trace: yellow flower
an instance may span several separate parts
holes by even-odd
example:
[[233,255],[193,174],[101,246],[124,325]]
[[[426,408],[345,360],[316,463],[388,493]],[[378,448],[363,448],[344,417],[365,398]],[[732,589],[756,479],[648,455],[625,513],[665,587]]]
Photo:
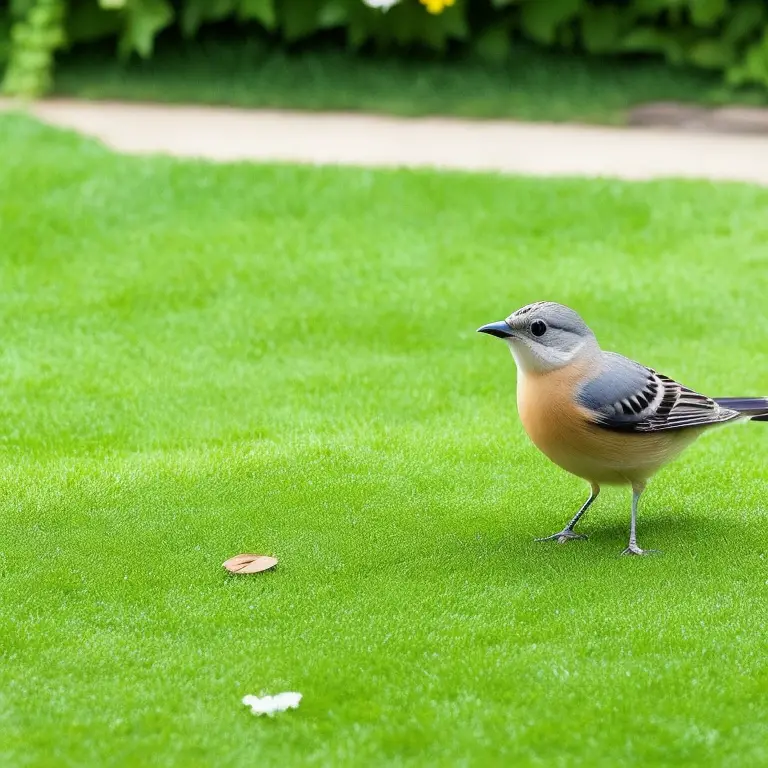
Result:
[[454,5],[455,0],[419,0],[425,6],[427,11],[432,14],[440,14],[446,7]]

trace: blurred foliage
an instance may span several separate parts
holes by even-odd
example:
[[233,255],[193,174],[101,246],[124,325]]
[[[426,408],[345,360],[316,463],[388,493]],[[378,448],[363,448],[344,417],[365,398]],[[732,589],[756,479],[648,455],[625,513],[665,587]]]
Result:
[[514,40],[522,38],[550,48],[581,51],[600,56],[654,54],[673,64],[683,64],[721,72],[729,85],[757,84],[768,87],[768,2],[764,0],[471,0],[402,0],[383,2],[356,0],[8,0],[0,5],[0,66],[5,66],[4,90],[10,94],[36,96],[50,88],[56,50],[100,39],[113,39],[117,57],[151,57],[160,33],[173,28],[192,39],[204,25],[225,21],[242,23],[243,34],[266,33],[288,46],[331,32],[352,49],[426,49],[445,55],[453,45],[469,48],[491,61],[503,61],[508,57]]

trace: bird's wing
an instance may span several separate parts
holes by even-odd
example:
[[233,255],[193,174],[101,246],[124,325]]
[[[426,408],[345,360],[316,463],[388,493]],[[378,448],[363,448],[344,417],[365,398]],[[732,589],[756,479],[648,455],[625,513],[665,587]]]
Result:
[[602,365],[596,376],[583,384],[577,392],[577,402],[589,412],[595,424],[608,429],[643,433],[710,425],[727,422],[740,417],[739,412],[719,405],[711,398],[696,392],[653,370],[620,355],[603,352]]

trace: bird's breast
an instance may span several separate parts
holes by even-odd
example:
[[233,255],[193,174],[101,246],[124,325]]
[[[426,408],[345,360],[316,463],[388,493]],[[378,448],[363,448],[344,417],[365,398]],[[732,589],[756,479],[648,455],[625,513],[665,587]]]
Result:
[[622,483],[643,481],[683,449],[695,436],[676,433],[641,434],[611,431],[595,425],[588,411],[577,404],[575,397],[579,384],[588,373],[583,367],[571,366],[542,374],[518,372],[517,397],[519,414],[524,428],[534,444],[552,461],[571,473],[596,483]]
[[586,416],[576,404],[574,397],[579,376],[579,371],[572,368],[565,368],[541,374],[518,372],[517,397],[519,414],[526,432],[537,447],[548,456],[558,463],[557,457],[564,451],[578,450],[578,434],[588,428]]

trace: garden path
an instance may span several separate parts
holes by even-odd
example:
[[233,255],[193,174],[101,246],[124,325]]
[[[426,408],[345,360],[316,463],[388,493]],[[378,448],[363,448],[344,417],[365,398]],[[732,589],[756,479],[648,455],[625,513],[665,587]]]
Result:
[[566,124],[539,124],[504,121],[468,121],[444,118],[411,119],[354,114],[307,113],[210,107],[75,101],[54,99],[37,102],[27,108],[41,120],[97,138],[114,149],[130,153],[159,153],[224,161],[248,160],[391,167],[430,167],[455,170],[486,171],[543,176],[602,176],[632,179],[672,177],[753,182],[768,185],[768,136],[640,127],[616,128]]

